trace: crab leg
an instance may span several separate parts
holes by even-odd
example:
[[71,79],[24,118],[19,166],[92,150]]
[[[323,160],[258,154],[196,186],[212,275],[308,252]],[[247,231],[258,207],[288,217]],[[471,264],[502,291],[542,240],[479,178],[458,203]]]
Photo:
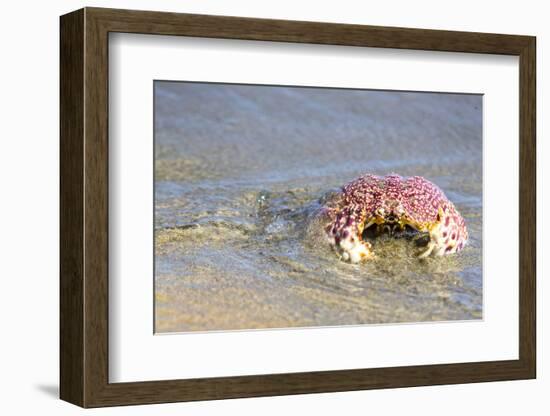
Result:
[[419,255],[418,254],[418,258],[425,258],[429,256],[432,252],[436,246],[436,245],[437,244],[432,241],[430,241],[426,250]]

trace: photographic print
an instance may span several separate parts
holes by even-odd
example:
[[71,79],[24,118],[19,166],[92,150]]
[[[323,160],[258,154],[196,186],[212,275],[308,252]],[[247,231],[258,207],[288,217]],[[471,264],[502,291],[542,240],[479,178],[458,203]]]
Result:
[[482,132],[483,96],[476,94],[167,81],[154,81],[154,260],[155,333],[268,329],[477,320],[482,318],[483,279],[482,268]]

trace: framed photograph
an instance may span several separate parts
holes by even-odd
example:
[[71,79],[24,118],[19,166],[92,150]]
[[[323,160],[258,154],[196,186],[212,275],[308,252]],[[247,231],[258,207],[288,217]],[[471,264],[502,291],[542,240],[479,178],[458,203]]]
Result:
[[84,8],[61,17],[61,138],[60,397],[83,407],[92,407],[526,379],[536,378],[536,258],[535,37],[93,8]]

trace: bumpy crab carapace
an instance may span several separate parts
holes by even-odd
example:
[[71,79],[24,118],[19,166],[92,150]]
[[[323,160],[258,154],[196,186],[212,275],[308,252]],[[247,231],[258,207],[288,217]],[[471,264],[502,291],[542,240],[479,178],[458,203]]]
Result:
[[324,212],[329,218],[330,223],[325,228],[330,243],[341,259],[354,263],[374,257],[372,242],[368,241],[385,233],[397,237],[401,235],[411,236],[424,247],[418,257],[422,258],[431,255],[444,255],[459,252],[468,241],[468,233],[464,220],[453,204],[437,186],[422,177],[402,177],[396,174],[381,176],[367,174],[356,179],[344,186],[333,204],[324,208]]

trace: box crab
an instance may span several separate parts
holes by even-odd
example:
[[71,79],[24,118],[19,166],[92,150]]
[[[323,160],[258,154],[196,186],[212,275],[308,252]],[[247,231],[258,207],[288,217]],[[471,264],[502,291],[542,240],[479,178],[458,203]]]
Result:
[[419,246],[425,247],[418,257],[422,258],[432,255],[443,255],[455,253],[463,249],[468,239],[468,233],[464,220],[453,204],[436,185],[420,176],[402,177],[396,174],[381,176],[366,174],[345,185],[334,202],[324,207],[323,213],[328,216],[330,222],[325,229],[330,244],[342,260],[356,263],[374,257],[373,246],[368,240],[386,233],[393,237],[408,236],[414,239]]

